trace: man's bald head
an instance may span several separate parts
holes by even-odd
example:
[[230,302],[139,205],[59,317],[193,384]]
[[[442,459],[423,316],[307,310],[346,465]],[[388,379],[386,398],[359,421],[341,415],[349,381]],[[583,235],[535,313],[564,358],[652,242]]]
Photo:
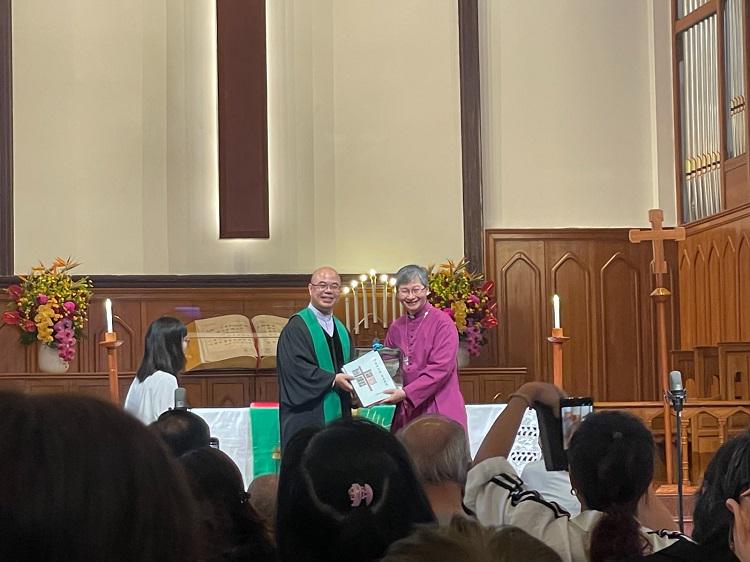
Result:
[[316,269],[311,276],[310,282],[308,287],[312,305],[317,309],[325,314],[331,314],[340,294],[341,284],[340,276],[336,270],[329,266],[325,266]]
[[333,268],[329,266],[323,266],[314,270],[311,275],[310,283],[316,283],[322,280],[327,280],[333,278],[338,279],[340,284],[340,277],[337,271]]
[[453,482],[464,486],[471,458],[466,433],[463,427],[455,421],[440,415],[427,415],[418,418],[399,431],[397,436],[409,453],[413,461],[418,479],[424,484],[439,484],[447,482]]

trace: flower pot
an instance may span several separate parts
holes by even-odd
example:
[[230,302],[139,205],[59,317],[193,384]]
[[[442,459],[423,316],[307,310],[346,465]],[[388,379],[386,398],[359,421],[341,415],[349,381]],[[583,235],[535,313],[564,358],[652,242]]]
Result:
[[38,354],[38,366],[40,371],[53,374],[62,374],[67,372],[69,368],[69,363],[60,359],[57,349],[41,342],[37,344]]
[[470,355],[468,349],[468,344],[463,341],[459,341],[457,357],[457,365],[459,369],[464,368],[469,366],[470,360]]

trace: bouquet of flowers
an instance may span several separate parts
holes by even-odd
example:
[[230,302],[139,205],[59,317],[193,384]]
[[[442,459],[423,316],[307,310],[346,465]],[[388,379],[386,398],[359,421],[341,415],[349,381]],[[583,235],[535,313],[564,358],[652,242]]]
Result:
[[488,343],[483,333],[497,325],[496,310],[496,303],[493,297],[494,285],[493,281],[485,281],[483,275],[470,272],[468,268],[468,261],[464,258],[457,263],[450,261],[437,267],[431,265],[428,277],[430,294],[427,298],[433,306],[440,309],[452,318],[458,331],[460,341],[466,342],[470,355],[478,356],[482,345]]
[[82,336],[92,292],[92,283],[86,276],[74,281],[68,272],[80,264],[68,260],[57,258],[49,268],[40,263],[28,276],[19,276],[21,285],[11,285],[5,290],[11,297],[7,311],[2,314],[3,321],[7,324],[18,325],[21,332],[20,342],[26,345],[39,341],[57,349],[60,359],[69,362],[75,357],[75,347],[77,340]]

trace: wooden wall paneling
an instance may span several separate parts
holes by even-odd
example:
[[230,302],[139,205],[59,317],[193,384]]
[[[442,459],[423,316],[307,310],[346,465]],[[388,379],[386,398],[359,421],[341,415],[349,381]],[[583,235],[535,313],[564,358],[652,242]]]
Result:
[[465,403],[470,404],[481,403],[483,401],[479,398],[481,394],[480,387],[480,381],[478,375],[467,375],[461,374],[459,377],[459,387],[464,399]]
[[234,377],[228,378],[216,376],[208,380],[209,388],[209,403],[214,407],[246,407],[253,401],[255,394],[255,383],[251,377]]
[[750,341],[750,238],[746,235],[742,235],[737,254],[737,272],[738,302],[737,311],[738,319],[739,339],[743,341]]
[[511,249],[501,242],[497,244],[493,255],[495,267],[493,273],[496,285],[500,321],[498,329],[498,366],[505,367],[526,366],[534,380],[551,380],[552,373],[547,371],[546,349],[543,344],[550,314],[544,306],[548,292],[544,273],[544,247],[541,241],[523,242],[515,243]]
[[723,310],[722,301],[723,302],[721,280],[722,266],[720,254],[718,249],[713,242],[707,249],[708,254],[707,265],[707,320],[706,324],[707,332],[707,342],[716,342],[723,340],[722,331],[722,323],[721,314]]
[[730,212],[697,222],[688,226],[686,240],[678,244],[680,256],[680,315],[681,349],[690,349],[696,346],[717,345],[720,341],[733,340],[750,341],[750,242],[750,204]]
[[706,260],[702,247],[698,245],[693,256],[694,289],[694,293],[696,312],[695,326],[693,327],[695,335],[695,345],[710,345],[708,325],[708,310],[709,302]]
[[[596,357],[594,348],[592,320],[593,314],[592,307],[594,303],[591,280],[591,253],[584,258],[580,257],[586,249],[582,243],[549,241],[546,245],[546,258],[550,275],[549,284],[549,294],[559,294],[561,301],[561,324],[567,336],[572,338],[564,345],[564,377],[563,384],[567,392],[572,395],[585,395],[597,392],[594,369]],[[551,353],[548,353],[548,372],[552,372]],[[568,251],[572,246],[576,251]]]
[[[17,326],[0,323],[0,356],[0,373],[11,373],[24,372],[30,369],[31,351],[35,347],[22,345],[19,340],[20,333]],[[0,298],[0,308],[4,310],[5,302]]]
[[[599,273],[600,295],[600,324],[598,328],[601,351],[601,368],[599,369],[596,390],[600,389],[603,395],[615,400],[631,400],[640,395],[640,388],[645,377],[643,357],[644,353],[641,335],[643,328],[643,309],[642,305],[643,293],[640,280],[640,270],[620,251],[614,253],[600,269]],[[617,379],[616,373],[626,373],[631,368],[633,377],[629,384]],[[623,344],[623,342],[635,342],[635,348]]]
[[[688,396],[699,397],[703,397],[699,388],[695,377],[694,354],[691,350],[673,350],[671,353],[670,369],[681,371],[683,378],[683,383],[689,393]],[[688,389],[688,381],[692,381],[692,388]]]
[[279,402],[279,391],[278,380],[275,374],[273,375],[262,375],[255,377],[255,396],[254,400],[260,402]]
[[720,343],[718,347],[718,361],[719,371],[725,384],[725,393],[726,399],[733,400],[746,400],[750,399],[750,342],[729,342],[725,343]]
[[714,394],[714,378],[715,376],[719,379],[718,389],[721,397],[725,396],[724,390],[726,383],[720,379],[720,373],[718,357],[718,349],[713,346],[696,346],[694,349],[694,354],[695,376],[699,391],[701,392],[700,396],[715,399],[720,396]]
[[680,347],[683,349],[691,349],[696,344],[694,327],[695,323],[696,311],[694,293],[695,284],[692,264],[692,260],[686,247],[682,247],[679,257],[679,280],[681,297],[680,302],[681,336],[681,343]]
[[721,257],[720,293],[721,299],[720,320],[721,324],[720,341],[735,341],[739,339],[739,316],[737,312],[737,300],[739,294],[737,272],[737,255],[732,238],[727,236],[723,240],[723,247]]
[[187,396],[187,401],[190,406],[195,408],[208,407],[212,405],[209,399],[208,387],[208,383],[205,377],[194,377],[190,375],[182,375],[179,380],[180,387],[185,388]]

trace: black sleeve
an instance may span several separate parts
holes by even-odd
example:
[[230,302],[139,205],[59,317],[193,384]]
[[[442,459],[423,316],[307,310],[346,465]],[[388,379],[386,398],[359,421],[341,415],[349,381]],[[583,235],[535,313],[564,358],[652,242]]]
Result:
[[335,375],[318,367],[311,336],[303,319],[298,316],[294,316],[283,330],[280,336],[277,348],[277,370],[279,385],[280,402],[292,408],[308,405],[312,402],[319,401],[332,387]]

